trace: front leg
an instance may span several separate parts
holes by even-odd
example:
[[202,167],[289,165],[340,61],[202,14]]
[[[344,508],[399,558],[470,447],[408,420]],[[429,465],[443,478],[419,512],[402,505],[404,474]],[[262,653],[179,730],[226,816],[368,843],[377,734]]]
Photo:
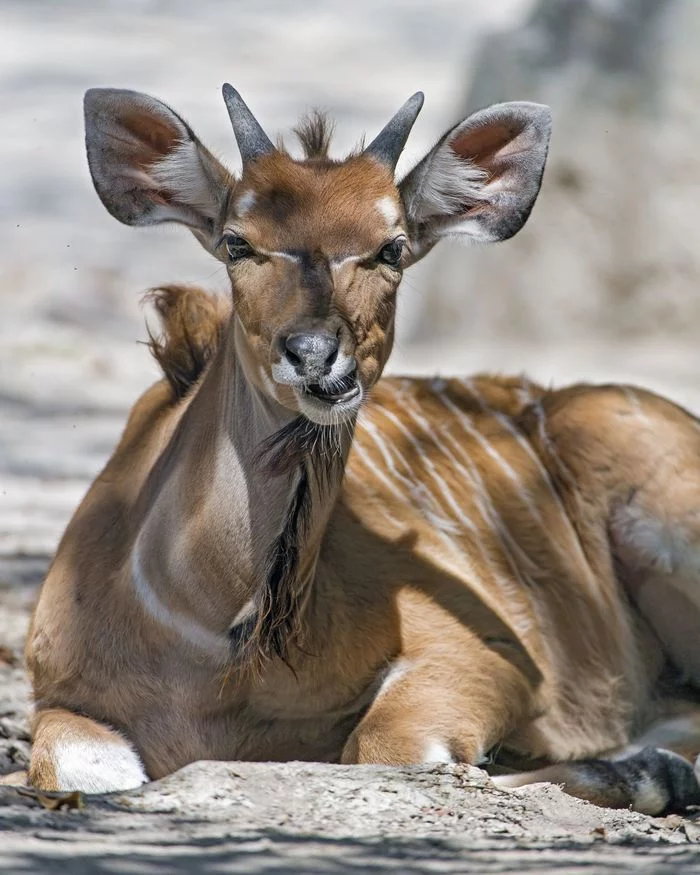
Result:
[[38,711],[34,719],[33,732],[33,745],[28,776],[30,784],[38,789],[53,791],[79,791],[87,793],[102,793],[134,789],[149,780],[140,757],[126,739],[116,731],[91,719],[66,710],[57,708]]
[[342,763],[367,763],[406,765],[433,762],[462,762],[477,764],[484,762],[488,751],[508,734],[530,710],[531,688],[522,672],[505,658],[475,639],[468,647],[458,648],[459,658],[447,642],[435,652],[402,655],[390,666],[371,706],[345,744],[341,758]]

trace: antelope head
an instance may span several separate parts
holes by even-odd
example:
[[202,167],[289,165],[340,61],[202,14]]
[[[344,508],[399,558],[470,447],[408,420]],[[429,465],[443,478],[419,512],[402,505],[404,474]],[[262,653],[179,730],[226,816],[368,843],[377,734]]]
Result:
[[521,102],[499,104],[473,114],[450,129],[402,181],[394,181],[395,167],[424,99],[420,92],[411,97],[367,147],[338,162],[327,157],[328,133],[320,116],[311,117],[298,131],[306,152],[300,161],[274,145],[234,88],[225,84],[223,94],[242,159],[242,172],[234,176],[204,147],[181,116],[153,97],[125,90],[95,89],[86,92],[85,103],[87,156],[96,190],[110,214],[130,226],[175,222],[186,225],[209,252],[226,266],[231,281],[236,349],[247,378],[259,391],[294,414],[325,426],[354,418],[363,399],[381,374],[392,348],[397,290],[404,270],[427,253],[444,236],[486,242],[508,239],[524,225],[539,191],[550,135],[550,110],[545,106]]

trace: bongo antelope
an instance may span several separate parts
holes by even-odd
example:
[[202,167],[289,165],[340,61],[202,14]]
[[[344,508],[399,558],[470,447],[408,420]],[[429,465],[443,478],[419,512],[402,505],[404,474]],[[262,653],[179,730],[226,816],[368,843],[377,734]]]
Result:
[[379,379],[392,348],[397,289],[403,272],[445,237],[488,242],[507,239],[524,226],[539,190],[550,136],[550,110],[532,103],[504,103],[475,113],[450,129],[404,179],[395,183],[394,169],[424,98],[414,94],[369,145],[339,162],[328,157],[329,126],[314,114],[297,129],[306,156],[300,161],[273,144],[234,88],[222,91],[242,158],[242,174],[233,175],[207,150],[177,114],[155,98],[124,90],[91,89],[85,99],[88,162],[97,192],[110,214],[128,225],[183,224],[228,269],[232,297],[222,301],[196,288],[169,286],[151,293],[163,327],[150,344],[165,376],[136,402],[118,447],[69,523],[41,592],[26,646],[35,699],[30,782],[41,789],[97,792],[130,789],[198,759],[306,760],[396,764],[461,761],[489,766],[504,787],[551,779],[583,799],[655,813],[700,802],[692,761],[700,749],[700,430],[696,418],[664,399],[628,386],[579,386],[551,392],[522,379],[482,376],[464,380]]

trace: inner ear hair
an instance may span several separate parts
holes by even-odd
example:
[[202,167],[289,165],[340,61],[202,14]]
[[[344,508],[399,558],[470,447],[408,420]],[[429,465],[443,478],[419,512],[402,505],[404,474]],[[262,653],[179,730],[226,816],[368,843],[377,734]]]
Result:
[[107,210],[120,221],[130,225],[149,225],[172,221],[189,226],[200,239],[211,234],[233,180],[232,176],[201,143],[184,120],[165,104],[147,95],[120,89],[92,89],[86,92],[84,106],[88,162],[96,190]]
[[453,236],[485,242],[507,239],[517,233],[526,221],[539,191],[548,149],[552,117],[548,107],[532,103],[516,102],[495,105],[475,113],[448,131],[437,144],[399,185],[408,218],[413,227],[412,246],[420,258],[442,236]]
[[444,138],[443,142],[436,147],[430,163],[430,172],[417,172],[422,165],[418,165],[412,173],[416,173],[416,186],[406,185],[407,193],[404,200],[407,215],[413,222],[421,222],[432,217],[444,215],[456,215],[478,202],[484,185],[489,177],[488,172],[468,158],[457,153],[452,144]]

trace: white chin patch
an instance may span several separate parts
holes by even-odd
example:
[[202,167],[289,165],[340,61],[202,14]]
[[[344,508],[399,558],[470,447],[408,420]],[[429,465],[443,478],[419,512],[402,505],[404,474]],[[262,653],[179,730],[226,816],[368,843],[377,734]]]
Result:
[[317,424],[327,426],[338,425],[349,420],[360,408],[363,396],[362,388],[360,387],[359,394],[348,401],[334,404],[330,404],[310,396],[299,390],[295,392],[300,412],[309,420]]
[[126,742],[112,741],[58,741],[55,746],[55,770],[59,791],[78,791],[86,793],[104,793],[134,789],[149,781],[139,755]]

